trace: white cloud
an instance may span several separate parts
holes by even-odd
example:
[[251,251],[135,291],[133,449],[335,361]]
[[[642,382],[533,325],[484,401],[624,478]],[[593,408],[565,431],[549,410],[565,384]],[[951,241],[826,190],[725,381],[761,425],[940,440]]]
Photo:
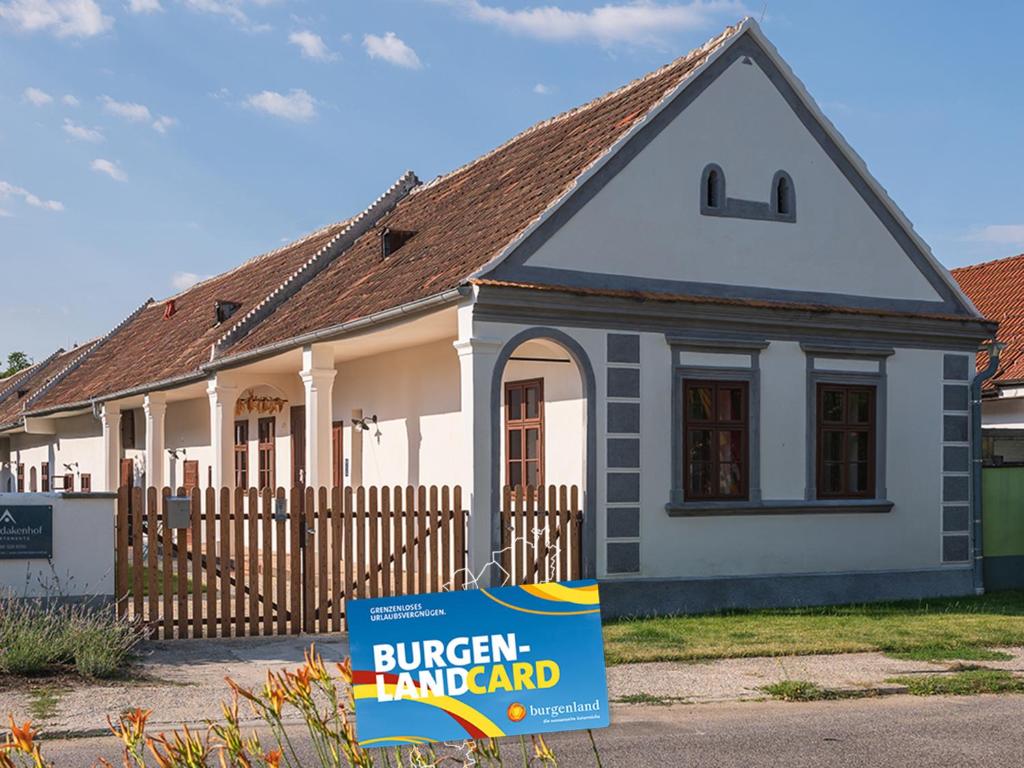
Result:
[[51,95],[40,89],[33,87],[29,87],[24,90],[23,95],[24,100],[38,107],[51,103],[53,99]]
[[178,271],[172,274],[170,281],[172,288],[177,291],[184,291],[201,281],[208,278],[206,276],[202,276],[195,273]]
[[[55,211],[63,211],[64,207],[62,203],[54,200],[44,200],[22,187],[17,186],[5,181],[0,180],[0,200],[12,198],[20,198],[28,205],[46,210]],[[9,211],[6,214],[11,215]]]
[[91,37],[102,33],[110,29],[114,22],[112,17],[104,15],[99,5],[93,0],[9,0],[0,4],[0,19],[4,19],[20,30],[26,32],[48,31],[59,38],[72,37]]
[[501,6],[485,4],[479,0],[434,0],[460,9],[471,19],[498,27],[509,32],[553,42],[587,40],[606,45],[616,43],[657,44],[666,32],[706,28],[720,16],[735,18],[745,14],[745,8],[740,0],[695,0],[685,3],[638,0],[606,4],[589,10],[567,10],[555,5],[540,6],[511,10]]
[[99,158],[92,161],[90,165],[91,169],[97,172],[106,174],[116,181],[123,182],[127,181],[127,176],[117,163],[109,160]]
[[322,38],[312,31],[304,30],[305,31],[292,32],[288,39],[290,43],[297,46],[305,58],[321,61],[329,61],[335,59],[336,55],[330,51]]
[[988,225],[969,234],[965,239],[972,241],[1012,246],[1024,246],[1024,224],[1006,224],[1002,225]]
[[[192,10],[199,12],[226,17],[239,27],[250,32],[262,32],[269,31],[272,27],[267,24],[259,24],[252,22],[243,9],[244,0],[183,0],[184,4]],[[263,0],[252,0],[253,4],[263,6],[269,4]]]
[[95,143],[101,142],[105,139],[102,133],[98,128],[90,128],[86,126],[80,125],[65,117],[63,129],[69,136],[78,140]]
[[532,89],[535,94],[543,95],[547,95],[551,93],[551,88],[543,83],[537,83]]
[[105,110],[109,113],[130,121],[137,122],[150,121],[152,118],[150,110],[145,106],[140,104],[128,102],[119,102],[109,96],[105,95],[101,97]]
[[302,89],[293,89],[287,95],[272,91],[263,91],[258,94],[250,95],[245,102],[248,106],[274,116],[298,122],[307,121],[316,116],[316,101],[309,93]]
[[160,12],[164,10],[159,0],[130,0],[126,7],[132,14],[148,14]]
[[388,32],[382,36],[366,34],[363,42],[365,50],[371,58],[378,58],[400,67],[412,69],[421,69],[422,63],[414,50],[392,32]]
[[165,115],[161,115],[154,120],[152,124],[153,129],[162,134],[166,134],[169,128],[177,123],[176,119]]
[[66,106],[75,107],[79,106],[80,102],[74,95],[70,94],[66,94],[61,99],[62,103],[66,105]]

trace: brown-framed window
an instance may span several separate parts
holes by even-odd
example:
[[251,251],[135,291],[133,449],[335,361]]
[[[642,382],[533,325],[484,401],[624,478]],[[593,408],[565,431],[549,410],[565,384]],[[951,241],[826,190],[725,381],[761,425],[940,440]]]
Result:
[[248,488],[248,468],[249,452],[248,448],[249,434],[249,424],[247,420],[235,421],[234,428],[234,488]]
[[332,454],[333,458],[332,475],[332,479],[333,487],[340,488],[344,486],[344,421],[335,421],[332,425]]
[[746,381],[718,381],[690,379],[683,381],[684,482],[686,500],[746,500],[748,496],[749,462],[749,387]]
[[544,417],[543,378],[505,383],[505,393],[506,483],[511,486],[524,485],[539,486],[544,484]]
[[275,417],[259,418],[257,423],[258,441],[258,486],[261,490],[267,488],[271,489],[275,488]]
[[818,383],[817,388],[817,492],[818,498],[872,498],[875,494],[876,386]]
[[135,415],[133,410],[124,410],[121,415],[120,429],[121,435],[121,445],[122,449],[136,449],[135,426]]
[[91,474],[87,473],[82,473],[80,476],[80,488],[81,492],[86,493],[91,493]]
[[199,464],[198,460],[187,460],[183,462],[183,487],[186,493],[190,493],[194,489],[199,487]]
[[18,463],[16,468],[17,488],[17,493],[25,493],[25,469],[23,463]]
[[68,473],[64,475],[64,486],[63,490],[69,492],[74,492],[74,473]]
[[42,462],[40,468],[40,488],[41,492],[50,492],[50,485],[49,462]]

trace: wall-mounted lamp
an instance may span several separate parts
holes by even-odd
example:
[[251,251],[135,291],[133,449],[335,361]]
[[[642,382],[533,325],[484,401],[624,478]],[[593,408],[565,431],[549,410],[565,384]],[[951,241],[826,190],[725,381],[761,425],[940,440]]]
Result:
[[358,419],[353,418],[351,421],[354,428],[366,431],[370,431],[370,423],[375,427],[375,434],[374,436],[379,438],[382,434],[378,426],[378,418],[376,414],[369,417],[365,417]]
[[71,463],[63,463],[64,469],[68,472],[77,472],[78,462]]
[[169,448],[165,450],[172,459],[176,460],[179,458],[183,458],[186,454],[186,448],[177,449],[173,449]]

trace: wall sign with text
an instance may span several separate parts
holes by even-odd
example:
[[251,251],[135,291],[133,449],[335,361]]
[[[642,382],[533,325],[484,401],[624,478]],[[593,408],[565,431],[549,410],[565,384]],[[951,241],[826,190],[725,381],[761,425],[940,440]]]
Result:
[[596,580],[481,589],[351,601],[348,612],[358,739],[363,747],[379,747],[607,727],[609,721],[598,587]]
[[51,559],[53,552],[53,508],[49,505],[0,505],[0,559]]

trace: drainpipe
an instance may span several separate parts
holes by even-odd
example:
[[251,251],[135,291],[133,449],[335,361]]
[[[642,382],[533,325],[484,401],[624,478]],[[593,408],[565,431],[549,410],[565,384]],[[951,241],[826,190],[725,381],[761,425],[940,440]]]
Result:
[[1000,354],[1006,345],[1002,342],[994,341],[983,346],[990,358],[986,369],[976,374],[971,384],[971,486],[972,490],[971,507],[973,522],[974,573],[973,578],[975,592],[979,595],[984,593],[982,534],[982,423],[981,407],[982,397],[981,392],[983,383],[997,372]]

